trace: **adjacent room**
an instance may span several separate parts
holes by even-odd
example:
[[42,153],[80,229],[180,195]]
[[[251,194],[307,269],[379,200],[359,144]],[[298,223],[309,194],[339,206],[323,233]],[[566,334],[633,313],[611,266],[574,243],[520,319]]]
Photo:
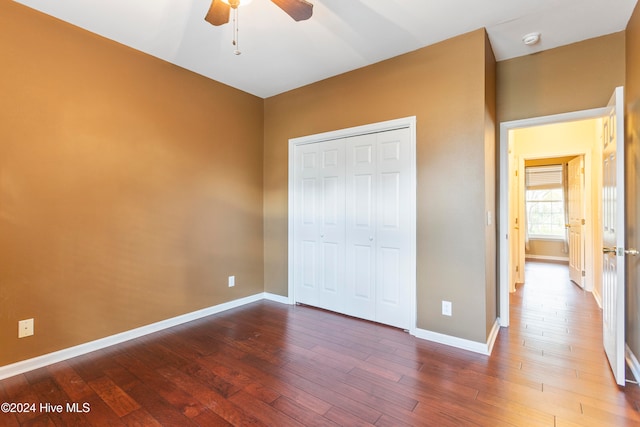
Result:
[[640,422],[639,240],[640,10],[635,0],[542,1],[535,5],[514,5],[512,1],[433,1],[241,0],[135,1],[19,0],[0,3],[0,336],[0,425],[632,425]]

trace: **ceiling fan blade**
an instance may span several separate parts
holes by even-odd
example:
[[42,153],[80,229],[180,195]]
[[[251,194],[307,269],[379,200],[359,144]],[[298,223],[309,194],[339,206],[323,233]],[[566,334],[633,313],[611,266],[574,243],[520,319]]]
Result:
[[312,16],[313,10],[313,5],[305,0],[270,0],[284,11],[296,21],[300,21],[308,19]]
[[206,21],[215,26],[219,26],[225,24],[229,22],[230,10],[230,6],[222,1],[220,0],[212,0],[209,10],[205,18]]

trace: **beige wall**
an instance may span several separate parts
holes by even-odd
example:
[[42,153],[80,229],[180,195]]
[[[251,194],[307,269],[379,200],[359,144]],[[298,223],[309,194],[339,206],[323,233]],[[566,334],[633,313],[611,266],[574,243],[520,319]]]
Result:
[[[497,269],[497,220],[498,216],[497,205],[498,184],[497,179],[497,161],[499,154],[496,149],[497,145],[496,76],[497,62],[485,31],[485,71],[484,75],[485,97],[484,170],[484,180],[485,204],[484,209],[485,219],[485,249],[484,253],[485,259],[485,282],[486,286],[485,295],[485,322],[486,330],[490,331],[498,315],[498,292]],[[489,226],[487,215],[490,211],[491,223]]]
[[550,259],[560,261],[569,261],[568,253],[564,252],[564,240],[559,240],[531,238],[529,240],[529,245],[525,252],[527,260],[543,259]]
[[[640,6],[637,5],[628,26],[626,34],[626,124],[626,169],[627,224],[626,247],[640,249],[640,145]],[[627,329],[626,333],[627,343],[637,357],[640,357],[640,256],[627,257]]]
[[[494,158],[493,133],[495,128],[493,99],[491,85],[494,78],[492,56],[484,30],[478,30],[432,46],[267,99],[265,103],[265,130],[264,167],[265,291],[287,295],[287,228],[288,142],[291,138],[413,115],[417,116],[417,277],[418,327],[479,342],[486,342],[489,324],[495,322],[495,241],[495,226],[485,227],[485,209],[494,210]],[[452,300],[454,317],[441,316],[441,300]]]
[[499,62],[497,70],[497,109],[499,122],[577,111],[606,106],[615,88],[625,84],[625,35],[623,31],[614,34],[588,40],[526,56]]
[[[10,2],[0,2],[1,97],[0,102],[0,366],[92,340],[213,305],[263,291],[262,182],[263,100],[230,88]],[[35,336],[17,340],[17,320],[34,317]],[[227,288],[227,275],[236,275],[236,288]]]

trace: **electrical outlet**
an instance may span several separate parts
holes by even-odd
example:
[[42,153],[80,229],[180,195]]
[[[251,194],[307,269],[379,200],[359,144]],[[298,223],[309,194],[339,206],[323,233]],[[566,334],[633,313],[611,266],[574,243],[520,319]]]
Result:
[[32,318],[30,319],[22,320],[18,322],[18,338],[23,338],[25,337],[34,335],[34,319]]
[[442,315],[451,316],[452,316],[452,303],[449,301],[444,301],[443,299],[442,304]]
[[228,286],[230,287],[234,287],[235,285],[235,276],[229,276],[228,279]]

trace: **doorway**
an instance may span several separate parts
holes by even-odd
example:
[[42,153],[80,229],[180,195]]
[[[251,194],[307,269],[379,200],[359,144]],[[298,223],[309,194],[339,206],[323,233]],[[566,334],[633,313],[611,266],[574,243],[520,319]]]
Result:
[[[599,209],[601,185],[601,173],[598,167],[599,158],[597,141],[601,131],[599,120],[605,115],[606,109],[602,108],[502,123],[500,129],[500,209],[499,242],[500,252],[499,269],[500,273],[499,288],[500,326],[509,326],[509,296],[515,289],[515,284],[524,282],[525,269],[524,232],[524,178],[524,162],[526,158],[536,158],[570,156],[584,156],[585,179],[586,215],[584,228],[585,234],[584,282],[586,290],[592,291],[598,288],[600,273],[598,262],[600,258],[593,253],[599,238]],[[587,126],[588,121],[593,121],[592,130],[589,137],[582,136],[577,138],[571,135],[575,127],[581,124]],[[514,214],[514,209],[520,209],[519,213]],[[523,146],[517,146],[519,138]]]

